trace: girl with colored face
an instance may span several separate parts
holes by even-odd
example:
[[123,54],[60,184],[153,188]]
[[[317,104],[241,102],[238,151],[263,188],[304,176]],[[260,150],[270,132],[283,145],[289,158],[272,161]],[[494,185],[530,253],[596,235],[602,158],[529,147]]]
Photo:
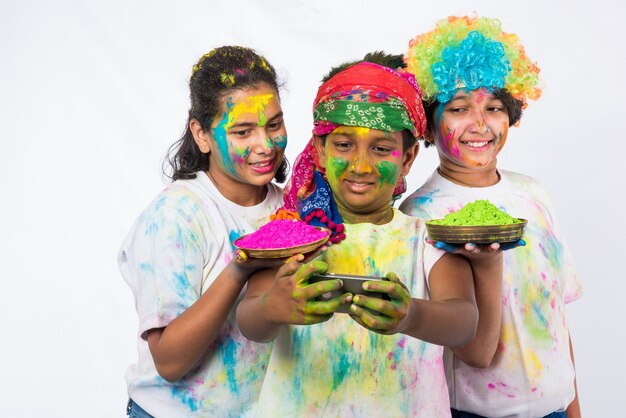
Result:
[[286,172],[284,153],[287,141],[275,71],[264,58],[245,47],[220,47],[203,56],[195,66],[189,83],[191,103],[185,134],[172,148],[170,158],[172,183],[148,206],[134,224],[119,252],[119,268],[133,292],[139,321],[137,337],[138,361],[128,369],[127,378],[130,399],[127,412],[132,416],[246,416],[254,406],[259,393],[270,351],[269,347],[253,343],[242,336],[235,323],[234,308],[249,277],[256,270],[284,264],[284,260],[256,260],[234,251],[233,242],[239,237],[256,231],[282,203],[282,190],[272,180],[284,181]]
[[454,95],[450,101],[437,107],[434,120],[434,140],[441,158],[441,164],[469,168],[469,169],[490,167],[495,168],[496,158],[506,141],[508,131],[509,121],[507,110],[501,100],[484,88],[473,90],[459,89]]
[[281,166],[287,141],[286,130],[278,94],[274,88],[262,83],[259,87],[233,91],[225,98],[221,113],[213,122],[209,132],[202,132],[198,123],[192,127],[197,129],[196,141],[203,152],[209,155],[209,174],[215,181],[218,188],[234,198],[245,189],[252,191],[259,187],[263,187],[272,180]]

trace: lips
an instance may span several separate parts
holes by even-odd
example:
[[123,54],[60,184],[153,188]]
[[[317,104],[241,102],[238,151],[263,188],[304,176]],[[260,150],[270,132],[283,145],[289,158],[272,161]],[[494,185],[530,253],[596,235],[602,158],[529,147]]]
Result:
[[488,148],[489,146],[493,141],[493,139],[485,140],[480,139],[482,140],[468,140],[470,141],[463,140],[459,140],[459,143],[470,149],[478,151],[482,151]]
[[274,168],[274,159],[271,159],[267,160],[255,162],[252,162],[248,163],[252,171],[253,171],[260,174],[264,174],[272,172]]
[[354,193],[365,193],[373,188],[376,183],[371,181],[367,181],[363,179],[344,179],[344,183],[348,189]]

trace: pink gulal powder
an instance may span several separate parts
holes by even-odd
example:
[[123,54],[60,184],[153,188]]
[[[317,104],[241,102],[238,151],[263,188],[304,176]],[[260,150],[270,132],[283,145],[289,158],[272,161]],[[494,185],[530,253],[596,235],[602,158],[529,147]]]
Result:
[[322,239],[328,235],[328,231],[321,231],[310,225],[304,222],[280,219],[282,220],[274,220],[262,226],[255,232],[236,241],[237,247],[252,249],[272,249],[293,247],[310,243]]

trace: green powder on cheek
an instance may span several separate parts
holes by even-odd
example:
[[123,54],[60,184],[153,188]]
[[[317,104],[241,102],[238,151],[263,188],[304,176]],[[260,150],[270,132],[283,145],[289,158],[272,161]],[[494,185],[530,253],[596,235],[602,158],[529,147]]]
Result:
[[376,164],[376,167],[380,175],[380,181],[381,187],[383,183],[394,184],[397,182],[398,171],[398,167],[397,165],[387,161],[383,161]]
[[486,200],[477,200],[464,206],[461,210],[447,214],[443,219],[430,221],[431,224],[442,225],[461,225],[465,226],[472,225],[501,225],[519,223],[520,221],[497,208],[497,207]]
[[326,171],[328,176],[334,179],[338,179],[346,170],[348,166],[349,162],[342,158],[329,157],[327,160],[327,164]]

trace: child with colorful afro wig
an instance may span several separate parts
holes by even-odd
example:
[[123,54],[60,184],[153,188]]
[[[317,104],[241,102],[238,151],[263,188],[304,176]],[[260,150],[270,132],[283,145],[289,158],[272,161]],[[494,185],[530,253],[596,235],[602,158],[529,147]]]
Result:
[[[448,17],[438,22],[434,30],[420,35],[410,41],[406,58],[407,70],[413,73],[420,86],[428,123],[425,140],[437,148],[440,164],[430,178],[401,204],[400,211],[421,218],[440,218],[478,199],[486,199],[512,216],[529,220],[524,237],[526,245],[504,253],[504,273],[501,281],[487,288],[476,283],[475,292],[480,315],[476,336],[468,345],[446,349],[444,359],[453,417],[566,417],[580,416],[571,343],[565,316],[565,305],[581,297],[581,285],[565,240],[554,219],[552,203],[545,189],[534,178],[497,168],[497,156],[505,144],[510,126],[517,124],[529,99],[535,100],[540,97],[538,66],[528,58],[516,35],[502,32],[500,20],[474,16]],[[454,246],[437,242],[439,248],[454,252]],[[501,300],[501,309],[494,309],[494,300]]]

